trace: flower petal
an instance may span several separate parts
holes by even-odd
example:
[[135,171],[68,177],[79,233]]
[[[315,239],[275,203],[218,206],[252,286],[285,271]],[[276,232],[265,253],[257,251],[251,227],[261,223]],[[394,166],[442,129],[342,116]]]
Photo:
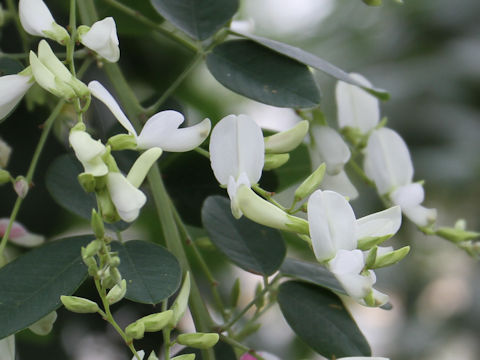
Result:
[[390,194],[390,198],[394,204],[399,205],[403,209],[421,204],[424,200],[424,189],[422,185],[418,183],[413,183],[398,188]]
[[343,168],[350,158],[351,154],[349,148],[340,135],[333,129],[326,126],[314,126],[312,131],[315,142],[315,147],[319,153],[320,156],[327,165],[327,174],[332,175],[338,174]]
[[399,206],[395,206],[386,210],[374,213],[356,220],[357,226],[357,231],[356,235],[357,239],[360,239],[368,237],[376,237],[393,236],[400,228],[402,218],[401,215],[401,210]]
[[101,155],[105,154],[106,149],[100,140],[93,140],[91,136],[85,131],[76,131],[74,130],[70,132],[69,141],[78,159],[82,164],[84,166],[85,172],[92,174],[94,176],[102,176],[108,173],[108,168],[101,158]]
[[332,175],[325,174],[320,187],[324,190],[331,190],[336,192],[352,200],[358,197],[358,192],[348,177],[345,171],[342,171],[336,175],[330,176]]
[[437,210],[433,208],[427,208],[420,205],[415,206],[402,209],[403,213],[414,223],[418,226],[424,227],[432,224],[436,221],[437,215]]
[[128,181],[122,174],[115,172],[109,172],[107,176],[107,186],[113,203],[121,219],[128,222],[132,222],[138,217],[140,210],[146,202],[146,197],[144,193],[128,182]]
[[313,249],[318,262],[322,262],[333,258],[339,249],[350,250],[355,249],[357,243],[355,235],[356,222],[354,212],[350,205],[343,196],[332,191],[324,191],[318,190],[311,195],[308,204],[308,217]]
[[[349,127],[359,129],[364,134],[370,131],[379,123],[380,117],[379,103],[377,99],[362,89],[356,86],[340,81],[336,85],[336,97],[338,113],[338,123],[340,128]],[[371,87],[371,83],[361,75],[353,73],[349,75],[362,84],[368,87]]]
[[14,334],[0,340],[0,355],[2,356],[1,360],[15,360],[15,338]]
[[245,172],[251,184],[257,183],[261,177],[264,161],[264,143],[262,131],[258,125],[249,117],[245,115],[229,115],[221,120],[215,127],[212,132],[210,142],[210,153],[211,165],[216,178],[220,184],[226,185],[230,176],[238,178],[241,173]]
[[88,32],[81,36],[81,43],[92,50],[96,52],[101,56],[110,62],[118,62],[120,55],[120,51],[118,46],[119,42],[118,40],[115,21],[112,17],[108,17],[93,24]]
[[400,186],[406,185],[412,182],[414,170],[409,151],[404,141],[399,134],[392,130],[387,128],[382,128],[371,132],[365,152],[365,157],[364,168],[367,176],[374,181],[380,194],[384,194],[389,192]]
[[162,153],[162,149],[158,148],[151,148],[140,155],[133,165],[128,174],[127,179],[131,184],[137,188],[140,187],[151,167],[158,159]]
[[48,31],[52,29],[52,25],[55,21],[49,9],[45,3],[41,0],[19,0],[19,14],[21,23],[26,32],[32,35],[45,37],[44,31]]
[[21,75],[16,74],[12,75],[8,75],[0,77],[0,119],[2,119],[8,115],[18,103],[33,84],[33,81],[30,81],[32,77]]
[[105,104],[124,128],[131,134],[132,134],[137,138],[137,134],[131,123],[123,112],[118,104],[111,94],[106,90],[104,86],[97,81],[91,81],[88,86],[93,96]]

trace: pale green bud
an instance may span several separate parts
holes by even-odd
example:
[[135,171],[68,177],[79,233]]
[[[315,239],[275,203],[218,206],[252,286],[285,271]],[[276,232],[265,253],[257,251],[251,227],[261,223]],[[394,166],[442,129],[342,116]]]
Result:
[[120,218],[112,201],[109,194],[108,190],[105,188],[102,189],[97,191],[96,196],[97,194],[97,201],[103,218],[105,222],[110,223],[117,222]]
[[374,264],[370,268],[374,269],[389,266],[394,264],[400,261],[408,254],[410,250],[410,246],[406,246],[396,250],[383,255],[379,255],[377,254]]
[[387,235],[378,237],[366,237],[359,239],[357,244],[357,248],[363,251],[369,250],[373,247],[382,243],[390,238],[391,238],[391,234]]
[[121,282],[122,278],[119,269],[115,267],[110,267],[110,274],[112,278],[115,283],[115,284],[119,284]]
[[382,4],[382,0],[362,0],[364,3],[370,6],[381,6]]
[[66,29],[55,22],[51,25],[51,26],[49,30],[44,30],[43,32],[46,36],[47,37],[58,42],[58,43],[62,45],[66,45],[70,39],[70,37]]
[[461,228],[453,228],[443,227],[438,229],[435,233],[436,235],[455,243],[457,243],[472,240],[478,238],[480,235],[478,232],[468,231]]
[[90,27],[85,25],[82,25],[77,28],[77,35],[79,38],[83,35],[87,33],[90,29]]
[[371,269],[373,268],[377,257],[378,247],[376,246],[374,246],[368,253],[365,263],[366,268]]
[[182,334],[178,336],[176,340],[179,344],[201,349],[208,349],[212,347],[217,343],[219,339],[219,335],[216,333],[192,333],[188,334]]
[[158,159],[162,153],[162,149],[157,147],[153,147],[143,152],[135,162],[127,175],[127,179],[130,184],[137,188],[140,187],[151,167]]
[[266,154],[264,159],[264,163],[263,170],[267,170],[266,171],[275,169],[280,167],[289,161],[290,155],[287,153],[284,154]]
[[173,358],[170,360],[195,360],[195,354],[182,354],[184,355],[180,355]]
[[86,250],[82,251],[82,258],[86,258],[95,256],[100,250],[102,248],[102,244],[103,245],[101,240],[96,239],[91,242],[84,248]]
[[308,121],[303,120],[294,127],[286,131],[280,132],[264,139],[265,145],[265,153],[285,153],[289,152],[293,150],[301,144],[304,138],[308,131],[309,125]]
[[257,298],[257,302],[256,300],[255,305],[258,309],[264,306],[265,300],[263,296],[260,296],[261,293],[263,289],[262,285],[259,283],[258,283],[255,289],[255,297]]
[[97,303],[87,299],[79,297],[73,296],[63,296],[63,294],[60,298],[64,306],[70,311],[77,313],[94,313],[98,312],[99,308]]
[[12,150],[10,146],[4,141],[0,138],[0,168],[6,168],[8,164],[9,160]]
[[103,220],[100,215],[99,215],[95,209],[92,209],[91,222],[91,226],[97,239],[103,239],[105,233],[104,228],[104,224]]
[[295,193],[295,201],[300,201],[304,199],[314,192],[319,186],[323,180],[325,174],[326,168],[326,164],[322,163],[312,174],[308,176],[296,190]]
[[170,327],[175,327],[183,316],[187,308],[191,285],[189,272],[187,271],[185,275],[181,289],[174,303],[171,308],[173,314],[171,318],[169,323]]
[[154,351],[152,351],[149,356],[147,360],[159,360]]
[[36,334],[42,336],[48,335],[51,331],[53,327],[53,325],[57,318],[57,314],[55,310],[33,324],[29,326],[29,329]]
[[119,257],[117,256],[113,256],[110,258],[109,265],[112,267],[117,267],[120,265],[120,261],[121,262]]
[[127,326],[125,330],[125,333],[128,338],[135,339],[140,339],[144,337],[145,327],[144,323],[137,321]]
[[2,185],[11,181],[12,179],[12,178],[10,174],[7,170],[1,169],[0,170],[0,185]]
[[156,332],[161,330],[169,324],[174,314],[174,313],[171,309],[166,311],[149,315],[137,320],[137,322],[143,322],[146,332]]
[[112,288],[111,288],[107,294],[106,298],[108,302],[110,305],[114,304],[123,299],[126,293],[127,287],[126,280],[124,279],[119,283],[121,284],[117,284]]
[[240,289],[241,291],[240,283],[240,279],[238,278],[237,277],[232,287],[230,294],[230,307],[234,308],[237,306],[238,300],[240,296]]
[[364,298],[365,304],[370,307],[375,307],[377,306],[373,291],[373,290],[374,289],[370,290],[368,294]]
[[309,234],[309,228],[308,223],[306,220],[290,215],[271,203],[263,199],[253,192],[250,187],[243,185],[238,188],[236,196],[236,200],[239,208],[246,217],[258,223],[266,226],[283,230],[295,232],[303,234]]
[[111,146],[111,149],[116,151],[129,149],[131,150],[136,149],[137,145],[137,142],[135,136],[130,134],[119,134],[109,138],[107,144]]
[[21,176],[19,176],[15,179],[14,184],[14,189],[17,194],[20,198],[25,198],[29,190],[29,185],[25,177]]
[[80,173],[77,178],[80,184],[85,192],[88,193],[94,192],[96,188],[96,180],[94,175],[90,173]]

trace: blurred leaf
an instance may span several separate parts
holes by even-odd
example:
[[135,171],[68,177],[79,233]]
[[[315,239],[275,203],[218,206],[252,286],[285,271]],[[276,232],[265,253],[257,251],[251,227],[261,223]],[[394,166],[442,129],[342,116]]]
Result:
[[113,251],[117,251],[121,261],[119,268],[120,273],[127,282],[127,289],[126,298],[132,301],[149,304],[156,304],[167,298],[177,290],[181,281],[181,271],[180,266],[175,256],[163,247],[146,241],[135,240],[124,243],[115,242],[111,243]]
[[163,16],[173,24],[195,39],[200,40],[205,40],[213,35],[232,18],[238,9],[238,0],[151,0],[153,7]]
[[257,274],[270,275],[277,271],[284,259],[286,252],[286,248],[283,239],[278,231],[258,224],[244,217],[238,220],[232,216],[230,206],[230,201],[226,198],[219,196],[210,196],[205,202],[202,208],[202,221],[213,243],[231,260],[243,269]]
[[281,311],[290,326],[298,336],[317,352],[329,359],[354,356],[371,356],[371,350],[366,340],[346,308],[337,295],[321,287],[301,282],[289,281],[280,285],[278,299]]
[[267,104],[280,107],[309,108],[317,106],[320,101],[320,93],[313,77],[307,66],[297,61],[278,53],[250,40],[236,40],[223,43],[214,48],[207,58],[207,66],[212,75],[223,85],[233,91],[257,101]]
[[249,39],[270,49],[306,65],[310,66],[327,74],[337,79],[360,87],[382,100],[388,100],[390,96],[385,90],[372,87],[366,87],[353,78],[347,73],[334,65],[313,54],[299,48],[277,41],[250,34],[235,32],[236,34]]
[[10,75],[12,74],[16,74],[23,70],[24,66],[17,60],[9,58],[5,58],[3,57],[1,58],[0,59],[0,76]]
[[302,144],[294,150],[290,152],[290,158],[286,164],[281,167],[276,169],[273,171],[277,178],[278,183],[275,192],[279,192],[289,187],[306,179],[311,173],[311,162],[309,152],[306,144]]
[[[83,171],[82,166],[72,155],[64,154],[57,158],[50,166],[47,171],[46,178],[46,186],[53,199],[61,206],[65,209],[77,215],[86,220],[90,220],[92,209],[97,207],[97,203],[94,194],[85,192],[79,183],[77,177]],[[110,229],[116,231],[122,231],[129,227],[128,223],[121,221],[113,224],[106,224],[105,226]]]
[[337,293],[346,294],[346,293],[342,286],[331,272],[319,264],[304,261],[291,258],[286,258],[280,269],[282,275],[291,277],[318,285],[331,290]]
[[81,260],[80,250],[81,246],[86,244],[94,238],[90,236],[77,236],[48,243],[27,253],[0,269],[0,339],[27,327],[59,307],[61,295],[72,295],[85,279],[87,274],[87,269]]

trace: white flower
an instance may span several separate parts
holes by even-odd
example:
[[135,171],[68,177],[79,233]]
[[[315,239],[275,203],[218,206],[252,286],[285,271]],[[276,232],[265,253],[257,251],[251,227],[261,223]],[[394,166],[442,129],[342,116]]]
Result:
[[116,30],[116,25],[114,20],[112,17],[108,17],[100,21],[95,22],[86,32],[79,31],[80,41],[83,45],[96,52],[105,59],[110,62],[117,62],[120,56],[119,43]]
[[[45,240],[44,236],[36,234],[30,232],[21,224],[15,221],[14,221],[11,228],[9,236],[9,241],[17,245],[25,247],[35,247],[41,245]],[[9,222],[9,218],[2,218],[0,221],[0,237],[3,237],[6,231]]]
[[94,140],[87,132],[79,130],[72,129],[69,136],[69,142],[73,149],[78,159],[84,167],[85,172],[97,177],[106,175],[108,172],[108,168],[102,158],[106,151],[106,147],[102,144],[100,140]]
[[24,75],[20,74],[7,75],[0,77],[0,120],[6,117],[15,107],[29,89],[33,84],[32,79],[30,75]]
[[109,172],[107,175],[107,187],[112,201],[121,219],[128,222],[132,222],[138,217],[140,210],[146,202],[146,195],[129,182],[125,176],[118,172]]
[[[139,356],[141,360],[143,360],[145,355],[145,354],[144,350],[139,350],[141,351],[137,351],[137,353]],[[138,360],[136,356],[134,355],[132,358],[132,360]]]
[[[350,127],[359,130],[362,134],[366,134],[378,124],[380,119],[380,114],[378,101],[375,97],[359,87],[340,81],[336,85],[336,97],[338,113],[338,123],[340,128]],[[360,74],[351,73],[350,76],[367,87],[371,87],[371,83]]]
[[15,339],[14,335],[10,335],[10,336],[0,340],[0,359],[5,360],[15,360]]
[[424,208],[421,204],[424,199],[424,190],[422,185],[412,182],[414,171],[412,162],[408,148],[403,139],[393,130],[387,128],[384,128],[373,131],[369,138],[365,152],[364,168],[366,175],[375,182],[378,192],[382,195],[388,194],[390,199],[395,205],[399,205],[406,216],[413,222],[419,226],[427,226],[435,222],[436,216],[436,210]]
[[94,96],[105,104],[121,124],[129,133],[135,137],[138,149],[146,149],[154,147],[158,147],[166,151],[175,152],[182,152],[192,150],[201,144],[209,134],[211,126],[209,118],[204,120],[198,124],[185,128],[179,128],[180,124],[184,122],[184,116],[176,111],[163,111],[156,114],[149,118],[138,136],[132,125],[111,94],[97,81],[91,81],[88,86],[93,96]]
[[242,214],[236,203],[236,194],[241,185],[245,185],[250,187],[258,182],[261,176],[264,163],[264,143],[262,131],[258,125],[249,117],[245,115],[229,115],[221,120],[212,131],[209,150],[212,169],[216,178],[221,185],[227,187],[232,206],[232,212],[238,219]]
[[68,32],[56,23],[50,11],[46,5],[42,0],[19,0],[19,14],[21,23],[26,32],[34,36],[48,37],[60,43],[64,44],[69,38]]

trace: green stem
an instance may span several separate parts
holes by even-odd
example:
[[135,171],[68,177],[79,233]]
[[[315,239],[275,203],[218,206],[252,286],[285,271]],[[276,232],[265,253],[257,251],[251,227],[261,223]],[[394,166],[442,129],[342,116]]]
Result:
[[[49,134],[52,128],[54,122],[61,111],[65,103],[63,100],[58,102],[58,103],[50,115],[45,122],[42,133],[34,153],[26,176],[26,180],[29,185],[32,182],[36,167],[38,163],[39,158],[42,152]],[[11,229],[20,209],[21,205],[24,199],[18,196],[9,218],[9,223],[6,230],[0,243],[0,258],[3,258],[3,253],[8,239],[10,235]]]
[[24,30],[22,25],[21,24],[17,9],[13,0],[7,0],[7,7],[9,11],[13,14],[14,14],[15,24],[21,39],[22,45],[24,52],[23,58],[26,60],[28,59],[28,55],[30,50],[29,44],[29,40],[27,34]]
[[177,43],[194,52],[198,51],[197,45],[191,41],[191,40],[184,36],[179,35],[169,30],[164,28],[162,25],[155,22],[144,16],[139,12],[115,0],[104,0],[104,2],[119,10],[125,14],[133,18],[144,25],[149,27],[153,29]]
[[244,352],[244,353],[248,353],[252,354],[259,360],[264,360],[264,358],[250,348],[246,346],[234,339],[228,336],[221,334],[220,335],[220,340],[223,342],[227,343],[233,347],[238,349]]
[[195,151],[201,155],[208,159],[210,159],[210,155],[208,151],[200,147],[198,147],[193,150]]
[[275,200],[274,200],[272,196],[274,194],[263,189],[257,184],[252,186],[252,189],[267,200],[273,204],[278,207],[282,210],[286,212],[289,210]]
[[[170,356],[171,338],[170,340],[171,328],[168,326],[162,330],[163,334],[164,346],[164,354],[165,360],[170,360]],[[162,302],[162,312],[167,311],[168,307],[168,301],[166,300]]]
[[76,77],[74,62],[75,43],[76,39],[76,0],[70,0],[70,7],[69,26],[71,34],[70,41],[66,44],[67,48],[66,61],[70,68],[71,73]]

